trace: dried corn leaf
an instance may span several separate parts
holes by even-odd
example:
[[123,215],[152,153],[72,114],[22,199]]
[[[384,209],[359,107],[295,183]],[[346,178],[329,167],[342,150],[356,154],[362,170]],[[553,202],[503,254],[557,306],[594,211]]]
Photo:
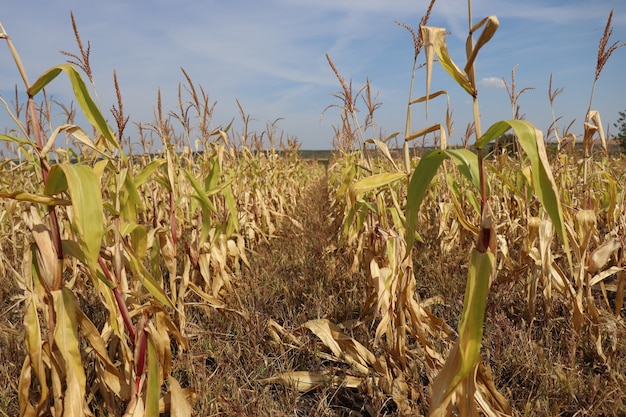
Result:
[[481,33],[476,43],[472,48],[471,53],[468,57],[466,65],[464,69],[465,73],[469,73],[473,65],[478,52],[494,35],[497,30],[499,26],[499,22],[496,16],[488,16],[480,21],[477,25],[476,24],[470,33],[474,33],[481,27],[486,23],[485,27]]
[[183,390],[177,380],[169,375],[168,379],[168,383],[171,396],[171,401],[168,409],[171,417],[189,417],[192,415],[193,411],[189,400],[193,393],[187,389],[188,390]]
[[331,386],[336,388],[340,387],[357,388],[363,382],[363,378],[350,376],[334,376],[328,373],[317,373],[306,371],[295,371],[280,373],[272,377],[260,380],[259,382],[266,383],[278,383],[292,388],[300,392],[307,392],[320,387]]
[[363,374],[367,374],[371,366],[376,360],[374,355],[370,351],[357,341],[341,332],[341,329],[326,319],[319,319],[306,322],[301,326],[311,330],[333,353],[339,359],[350,365]]
[[76,417],[85,415],[84,411],[86,390],[86,377],[83,367],[81,353],[79,347],[77,321],[75,307],[75,301],[73,293],[68,288],[62,288],[61,290],[53,291],[52,294],[56,316],[54,340],[58,348],[64,364],[65,387],[63,397],[63,413],[64,417]]

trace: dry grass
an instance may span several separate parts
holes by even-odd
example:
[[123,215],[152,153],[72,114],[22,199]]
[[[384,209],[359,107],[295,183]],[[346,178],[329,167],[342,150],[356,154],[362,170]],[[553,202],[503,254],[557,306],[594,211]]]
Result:
[[264,384],[258,381],[281,372],[299,370],[323,370],[326,366],[315,354],[278,343],[269,336],[268,325],[272,320],[290,331],[311,318],[329,318],[339,321],[357,318],[363,293],[359,277],[348,273],[349,268],[337,257],[326,251],[334,234],[328,219],[327,192],[325,182],[320,181],[309,188],[298,205],[295,219],[303,225],[303,230],[294,227],[290,221],[283,222],[272,242],[260,245],[250,258],[251,266],[244,273],[235,291],[236,299],[229,302],[239,303],[247,318],[231,313],[220,314],[201,305],[190,308],[189,317],[190,353],[180,356],[174,372],[178,378],[199,389],[195,406],[198,415],[248,415],[269,416],[292,415],[335,415],[342,409],[359,407],[350,403],[353,393],[323,390],[301,395],[282,386]]

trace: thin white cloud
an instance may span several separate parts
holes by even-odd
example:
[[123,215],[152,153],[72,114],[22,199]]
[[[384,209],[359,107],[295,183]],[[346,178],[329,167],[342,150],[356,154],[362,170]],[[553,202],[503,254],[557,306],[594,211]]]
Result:
[[[389,131],[402,130],[412,59],[412,40],[407,32],[393,23],[400,20],[415,29],[429,1],[401,0],[338,0],[179,1],[155,0],[149,4],[116,0],[91,4],[69,0],[42,5],[41,13],[32,16],[27,2],[8,2],[3,11],[2,22],[16,43],[32,82],[45,68],[65,61],[58,49],[76,51],[69,20],[69,11],[73,9],[84,42],[91,40],[93,69],[103,108],[108,109],[115,100],[111,72],[116,69],[127,111],[135,122],[150,121],[155,104],[157,88],[161,88],[164,109],[177,108],[177,84],[184,81],[180,66],[217,102],[216,123],[227,122],[238,114],[234,98],[239,99],[246,110],[262,127],[265,121],[282,117],[281,126],[305,141],[319,138],[331,142],[333,115],[329,113],[320,128],[319,118],[321,111],[335,100],[330,94],[340,87],[324,56],[327,52],[347,82],[351,78],[356,92],[368,75],[384,104],[377,123]],[[482,49],[476,62],[477,76],[484,90],[480,95],[494,97],[481,103],[485,115],[492,115],[489,104],[497,111],[509,104],[500,90],[504,85],[500,78],[483,76],[508,73],[519,63],[518,83],[545,91],[550,72],[573,98],[557,102],[565,119],[578,101],[587,101],[588,91],[578,80],[593,77],[596,49],[609,11],[614,8],[614,40],[625,40],[626,8],[614,0],[550,0],[530,0],[521,7],[519,0],[473,0],[474,23],[485,16],[496,14],[502,25],[492,40]],[[448,45],[452,57],[460,67],[464,64],[467,29],[467,1],[447,0],[435,4],[429,24],[444,27],[452,33]],[[600,103],[616,114],[617,88],[626,55],[617,50],[607,65],[598,88],[608,88]],[[464,129],[465,108],[462,104],[463,92],[442,72],[433,82],[450,93],[455,113],[454,121],[460,132]],[[0,63],[0,75],[7,88],[20,79],[9,59]],[[48,92],[65,91],[70,98],[71,91],[56,80]],[[530,95],[524,97],[535,109],[546,103],[533,99]],[[423,72],[418,72],[416,86],[423,87]]]
[[495,77],[485,77],[479,81],[479,84],[484,87],[491,88],[505,88],[505,86],[504,82],[501,78]]

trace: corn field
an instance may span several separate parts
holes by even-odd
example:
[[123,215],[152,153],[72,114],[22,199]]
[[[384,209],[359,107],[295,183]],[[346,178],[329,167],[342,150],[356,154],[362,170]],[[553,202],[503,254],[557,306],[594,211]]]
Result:
[[[414,68],[404,134],[376,138],[372,122],[376,108],[368,83],[355,94],[327,55],[341,87],[328,111],[339,108],[340,122],[335,129],[335,150],[328,166],[300,158],[297,140],[278,134],[271,123],[264,132],[248,132],[248,116],[240,106],[243,133],[229,125],[214,126],[208,95],[183,72],[178,109],[164,113],[159,98],[154,122],[137,125],[143,152],[134,155],[125,142],[127,122],[120,90],[111,128],[99,106],[88,55],[75,28],[79,54],[66,53],[69,62],[52,67],[31,84],[8,34],[0,33],[23,81],[27,103],[1,101],[15,125],[0,136],[10,156],[1,161],[0,192],[1,354],[7,386],[0,391],[0,415],[32,416],[349,415],[509,416],[514,415],[601,415],[626,413],[625,353],[626,215],[624,157],[609,155],[600,115],[588,106],[580,149],[574,135],[552,130],[556,145],[548,146],[543,133],[529,121],[513,118],[482,129],[474,64],[500,26],[496,16],[488,16],[471,26],[465,61],[449,55],[445,29],[427,25],[433,0],[417,29],[401,23],[414,39]],[[472,99],[473,122],[463,147],[450,147],[451,111],[444,122],[414,129],[411,112],[450,93],[429,91],[433,65],[441,65]],[[53,120],[45,88],[58,77],[67,77],[89,128],[78,126],[71,110],[60,125]],[[612,23],[610,15],[599,49],[595,83],[616,45],[606,48]],[[425,94],[414,98],[413,83],[422,51],[427,88]],[[498,139],[513,133],[517,153],[498,152]],[[358,120],[355,105],[360,97],[367,106],[365,120]],[[432,138],[436,149],[419,149],[417,139]],[[398,151],[390,145],[400,137],[402,146]]]

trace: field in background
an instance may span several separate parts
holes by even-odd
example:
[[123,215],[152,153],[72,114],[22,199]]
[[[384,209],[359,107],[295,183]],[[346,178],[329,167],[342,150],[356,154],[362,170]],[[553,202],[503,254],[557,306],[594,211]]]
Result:
[[[0,415],[43,416],[223,416],[391,416],[626,415],[626,159],[604,135],[600,115],[589,107],[581,136],[551,128],[545,135],[520,118],[498,122],[483,131],[477,115],[462,145],[448,146],[451,120],[420,129],[410,124],[412,108],[448,95],[445,91],[429,92],[408,102],[406,132],[384,138],[374,128],[375,100],[368,83],[356,92],[327,57],[342,89],[334,95],[339,115],[333,151],[302,151],[296,139],[277,131],[270,122],[263,132],[248,131],[249,116],[241,109],[242,132],[235,132],[231,124],[214,126],[208,95],[183,72],[179,108],[165,112],[159,100],[154,122],[139,125],[132,142],[141,144],[142,153],[133,155],[120,89],[111,127],[94,99],[89,56],[74,25],[79,54],[65,53],[71,62],[51,68],[30,85],[8,35],[2,33],[24,81],[29,101],[5,106],[16,126],[0,136],[8,153],[0,165],[0,376]],[[427,26],[432,1],[417,30],[400,23],[414,38],[415,64],[422,48],[428,49],[424,68],[429,75],[435,58],[472,98],[474,115],[480,114],[473,64],[479,51],[495,33],[500,23],[494,15],[482,19],[470,30],[467,61],[461,70],[448,54],[444,29]],[[75,124],[74,111],[47,99],[44,88],[59,76],[69,77],[78,105],[91,125],[87,130]],[[611,15],[599,48],[595,83],[605,62],[618,45],[609,46]],[[509,90],[513,110],[517,99],[514,80]],[[356,103],[364,102],[363,120],[357,119]],[[52,107],[65,116],[56,124]],[[401,137],[402,149],[389,148]],[[550,90],[551,103],[560,92]]]

